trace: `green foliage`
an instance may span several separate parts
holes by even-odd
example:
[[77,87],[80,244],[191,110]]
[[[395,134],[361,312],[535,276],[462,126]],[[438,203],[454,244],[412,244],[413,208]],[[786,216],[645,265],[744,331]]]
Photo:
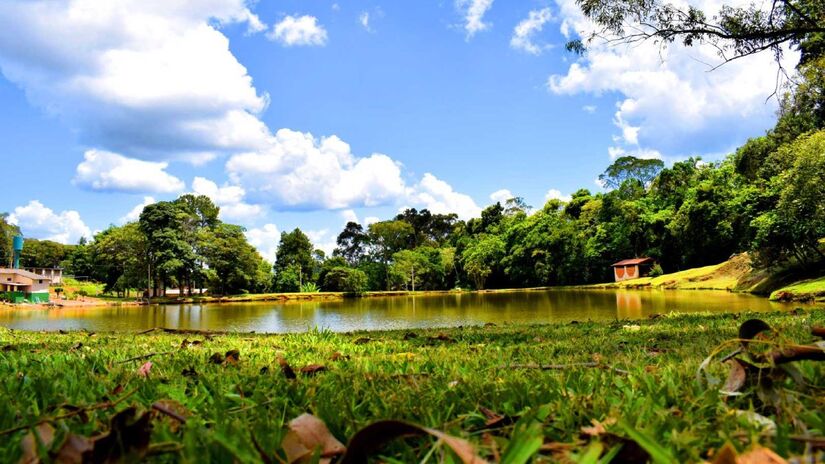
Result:
[[309,238],[297,227],[292,232],[282,233],[278,247],[274,266],[275,278],[275,290],[279,292],[294,292],[299,291],[302,284],[311,281],[315,263],[313,256],[314,248]]
[[301,285],[300,290],[301,293],[316,293],[320,292],[320,290],[318,286],[313,282],[308,282]]
[[360,293],[366,291],[368,287],[368,277],[363,271],[343,266],[337,266],[332,268],[325,274],[323,288],[327,291],[353,293]]
[[651,183],[664,166],[663,160],[655,159],[642,159],[631,156],[623,156],[615,160],[599,177],[599,181],[609,188],[618,188],[627,181],[636,181],[645,186]]
[[656,262],[651,268],[649,272],[649,276],[654,278],[657,277],[661,276],[665,273],[664,272],[660,264]]

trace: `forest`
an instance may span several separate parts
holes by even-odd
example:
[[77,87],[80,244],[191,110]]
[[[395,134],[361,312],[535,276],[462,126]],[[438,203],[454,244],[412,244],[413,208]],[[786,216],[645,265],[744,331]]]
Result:
[[[485,207],[480,216],[463,222],[454,215],[408,209],[391,218],[365,226],[350,221],[337,237],[337,247],[330,257],[316,248],[299,228],[281,235],[275,263],[267,263],[247,241],[242,227],[221,222],[218,208],[207,196],[184,195],[173,201],[162,201],[146,206],[138,221],[111,227],[72,246],[28,238],[21,263],[28,267],[63,267],[66,273],[105,283],[108,292],[124,294],[149,288],[154,297],[175,286],[186,292],[207,287],[212,294],[283,292],[472,289],[513,288],[593,283],[611,280],[610,264],[625,257],[655,257],[654,273],[669,272],[722,262],[735,253],[750,252],[754,262],[763,267],[795,265],[815,273],[821,271],[825,258],[822,250],[825,227],[825,57],[804,60],[793,83],[781,94],[776,127],[750,140],[720,161],[707,162],[695,156],[668,166],[658,159],[617,158],[599,177],[605,191],[577,190],[568,202],[553,199],[534,209],[519,197]],[[0,263],[9,262],[12,236],[21,232],[2,215],[0,222]]]

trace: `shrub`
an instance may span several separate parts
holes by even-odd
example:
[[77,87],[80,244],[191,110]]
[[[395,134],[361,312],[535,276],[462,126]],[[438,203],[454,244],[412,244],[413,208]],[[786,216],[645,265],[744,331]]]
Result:
[[664,272],[660,264],[656,263],[651,268],[649,274],[650,277],[658,277],[664,274]]
[[341,266],[330,269],[326,275],[324,281],[324,288],[328,291],[335,291],[351,293],[359,293],[364,292],[367,288],[368,278],[364,272],[359,270]]

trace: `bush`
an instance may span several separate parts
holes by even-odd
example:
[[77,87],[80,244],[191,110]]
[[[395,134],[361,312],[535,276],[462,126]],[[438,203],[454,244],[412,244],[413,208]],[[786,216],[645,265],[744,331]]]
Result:
[[656,263],[651,268],[649,274],[650,277],[658,277],[664,274],[664,272],[660,264]]
[[362,271],[346,267],[334,267],[327,272],[324,281],[324,288],[328,291],[334,291],[350,293],[359,293],[363,292],[367,289],[368,279],[366,274]]

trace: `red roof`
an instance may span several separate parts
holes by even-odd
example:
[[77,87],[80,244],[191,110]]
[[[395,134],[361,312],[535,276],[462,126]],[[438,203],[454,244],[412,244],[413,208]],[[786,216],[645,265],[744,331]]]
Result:
[[626,266],[652,263],[654,260],[651,258],[636,258],[632,259],[628,259],[617,262],[611,265],[614,267],[619,266]]

